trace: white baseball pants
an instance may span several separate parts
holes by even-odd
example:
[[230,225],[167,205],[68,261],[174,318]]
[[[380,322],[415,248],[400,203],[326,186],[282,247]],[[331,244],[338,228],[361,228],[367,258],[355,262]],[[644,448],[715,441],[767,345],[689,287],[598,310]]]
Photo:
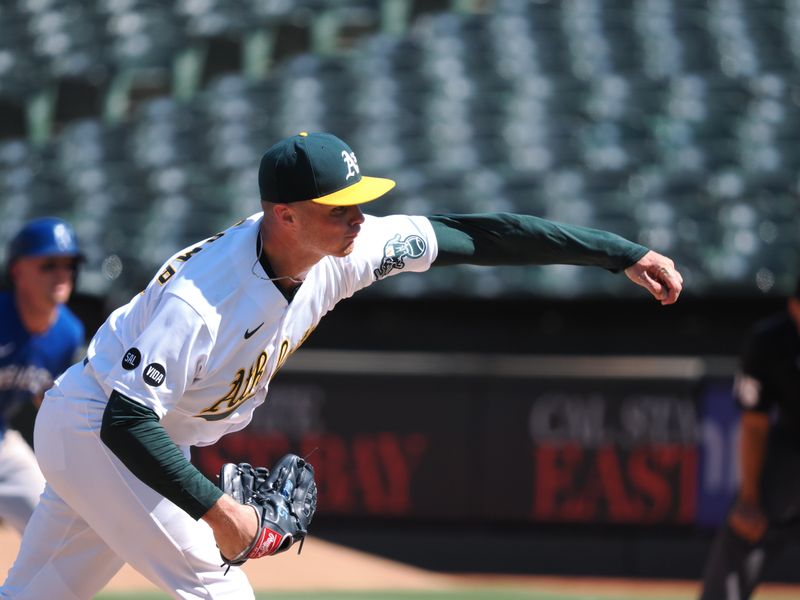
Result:
[[234,567],[225,575],[211,529],[202,521],[196,521],[175,505],[138,480],[111,452],[100,439],[99,430],[104,404],[90,400],[64,396],[54,389],[47,393],[37,418],[34,437],[36,455],[47,482],[47,486],[23,536],[20,552],[0,592],[0,597],[18,600],[91,600],[126,562],[174,598],[252,600],[255,596],[244,572]]

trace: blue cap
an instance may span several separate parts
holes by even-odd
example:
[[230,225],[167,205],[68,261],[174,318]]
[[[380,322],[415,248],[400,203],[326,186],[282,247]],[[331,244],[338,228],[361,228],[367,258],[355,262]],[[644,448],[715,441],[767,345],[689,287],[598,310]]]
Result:
[[32,220],[23,227],[10,242],[8,252],[8,263],[12,262],[17,259],[23,257],[56,256],[71,256],[81,259],[84,257],[80,251],[75,234],[71,226],[63,220],[52,217],[44,217]]

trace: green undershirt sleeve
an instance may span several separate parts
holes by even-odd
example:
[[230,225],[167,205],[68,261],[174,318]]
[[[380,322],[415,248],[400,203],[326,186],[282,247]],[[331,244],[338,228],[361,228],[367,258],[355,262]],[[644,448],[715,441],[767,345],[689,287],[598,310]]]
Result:
[[160,424],[157,415],[150,409],[113,390],[110,396],[103,418],[100,435],[103,442],[128,468],[137,478],[184,510],[196,520],[201,518],[222,495],[222,491],[210,481],[188,461]]
[[530,265],[563,264],[601,267],[613,272],[619,272],[634,264],[647,253],[648,249],[613,233],[595,229],[558,223],[533,216],[507,213],[486,213],[463,215],[451,214],[429,216],[440,248],[433,266],[444,266],[460,264],[487,265]]

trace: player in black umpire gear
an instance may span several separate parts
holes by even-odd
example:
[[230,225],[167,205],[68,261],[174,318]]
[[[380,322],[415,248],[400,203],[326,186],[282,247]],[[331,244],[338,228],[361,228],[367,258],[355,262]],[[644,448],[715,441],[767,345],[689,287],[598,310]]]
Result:
[[742,411],[739,453],[741,480],[737,496],[724,525],[718,532],[705,568],[701,600],[747,600],[764,576],[765,570],[789,541],[800,538],[800,277],[793,295],[788,299],[785,311],[756,323],[745,343],[734,385],[734,397]]

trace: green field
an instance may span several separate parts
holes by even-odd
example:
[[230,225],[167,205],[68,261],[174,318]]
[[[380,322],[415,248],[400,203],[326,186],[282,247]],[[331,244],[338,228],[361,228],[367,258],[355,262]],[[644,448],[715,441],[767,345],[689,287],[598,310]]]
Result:
[[[696,596],[690,593],[629,591],[616,593],[606,590],[591,593],[557,592],[544,590],[514,589],[505,586],[501,588],[485,587],[446,591],[349,591],[323,592],[261,592],[256,594],[257,600],[696,600]],[[169,596],[159,593],[102,593],[94,600],[169,600]],[[758,590],[752,600],[785,600],[800,597],[794,587],[781,590]]]
[[[411,600],[578,600],[578,597],[572,597],[545,595],[528,592],[486,589],[440,592],[401,592],[397,591],[355,592],[340,591],[336,592],[282,592],[260,593],[255,597],[259,600]],[[124,593],[108,594],[97,595],[96,600],[159,600],[168,599],[168,596],[157,593],[144,593],[138,594]]]
[[[631,594],[619,595],[554,594],[555,593],[489,588],[469,589],[441,592],[399,591],[351,592],[282,592],[260,593],[255,597],[259,600],[640,600]],[[166,595],[154,593],[126,594],[107,594],[98,595],[95,600],[164,600],[168,598]],[[648,596],[648,600],[691,600],[689,596],[657,595]]]

